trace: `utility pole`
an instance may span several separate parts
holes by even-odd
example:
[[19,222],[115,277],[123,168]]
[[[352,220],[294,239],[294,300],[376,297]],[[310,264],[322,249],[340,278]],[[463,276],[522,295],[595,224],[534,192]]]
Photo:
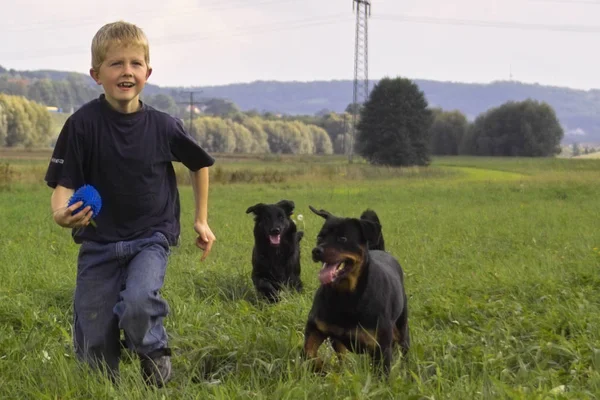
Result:
[[353,151],[359,112],[362,105],[368,98],[369,91],[368,72],[368,19],[371,14],[371,0],[353,0],[353,11],[356,10],[355,45],[354,68],[353,103],[352,104],[352,125],[349,155],[349,162],[351,163],[353,159]]
[[202,90],[196,91],[191,90],[187,91],[182,91],[179,93],[189,93],[189,102],[177,102],[177,104],[184,104],[189,105],[189,120],[188,133],[192,134],[193,123],[193,117],[194,109],[195,105],[200,104],[202,104],[194,101],[194,94],[199,94],[203,92]]

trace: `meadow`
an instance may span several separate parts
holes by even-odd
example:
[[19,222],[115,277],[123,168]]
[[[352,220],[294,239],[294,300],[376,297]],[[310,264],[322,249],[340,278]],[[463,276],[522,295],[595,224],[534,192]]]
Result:
[[[200,251],[194,247],[192,193],[183,170],[178,168],[182,201],[182,239],[180,247],[173,248],[163,294],[172,308],[166,324],[173,350],[174,378],[165,389],[148,389],[142,382],[137,361],[125,352],[118,386],[88,371],[75,361],[71,343],[72,301],[78,247],[71,240],[69,232],[53,224],[49,203],[51,191],[42,181],[49,154],[42,152],[0,152],[0,398],[13,399],[536,399],[595,399],[600,397],[600,221],[600,160],[574,159],[435,158],[430,167],[397,169],[371,166],[334,157],[219,157],[211,172],[209,222],[218,239],[208,260],[200,262]],[[358,216],[367,207],[375,209],[382,221],[386,246],[405,268],[412,347],[406,360],[396,351],[390,379],[384,382],[371,372],[367,356],[350,355],[340,364],[328,345],[321,348],[327,374],[313,375],[300,358],[304,325],[318,281],[318,266],[309,256],[323,220],[309,211],[308,204],[341,216]],[[284,198],[296,202],[295,219],[305,236],[301,243],[304,294],[285,293],[282,302],[271,306],[257,299],[250,279],[253,219],[244,210],[257,202],[275,202]]]

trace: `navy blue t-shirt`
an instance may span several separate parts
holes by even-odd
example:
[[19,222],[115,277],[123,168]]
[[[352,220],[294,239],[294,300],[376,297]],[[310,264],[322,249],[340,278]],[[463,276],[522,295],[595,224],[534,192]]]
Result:
[[75,190],[85,184],[93,185],[98,191],[102,199],[102,208],[98,215],[93,217],[97,227],[89,225],[83,229],[73,229],[72,233],[76,244],[87,240],[101,242],[115,242],[149,237],[155,232],[162,232],[173,246],[177,243],[180,232],[180,205],[175,173],[172,162],[177,160],[193,171],[213,165],[214,159],[184,130],[180,121],[143,103],[139,111],[129,114],[122,114],[113,109],[103,95],[83,106],[68,118],[58,138],[45,178],[48,186],[54,188],[58,185]]

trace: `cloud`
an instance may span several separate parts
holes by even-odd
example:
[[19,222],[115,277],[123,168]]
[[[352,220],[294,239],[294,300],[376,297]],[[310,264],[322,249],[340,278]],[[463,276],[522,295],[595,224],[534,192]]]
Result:
[[583,136],[587,135],[586,131],[580,128],[578,128],[574,129],[566,130],[565,135],[574,136]]

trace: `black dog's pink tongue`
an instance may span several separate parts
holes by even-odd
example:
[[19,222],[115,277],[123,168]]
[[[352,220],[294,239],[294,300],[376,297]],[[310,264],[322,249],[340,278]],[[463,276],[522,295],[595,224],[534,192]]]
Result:
[[271,244],[275,245],[279,245],[280,243],[280,235],[271,235],[269,236],[270,242]]
[[337,273],[337,269],[340,264],[338,263],[330,264],[324,263],[322,268],[319,273],[319,278],[321,283],[324,284],[328,284],[332,282],[335,278]]

